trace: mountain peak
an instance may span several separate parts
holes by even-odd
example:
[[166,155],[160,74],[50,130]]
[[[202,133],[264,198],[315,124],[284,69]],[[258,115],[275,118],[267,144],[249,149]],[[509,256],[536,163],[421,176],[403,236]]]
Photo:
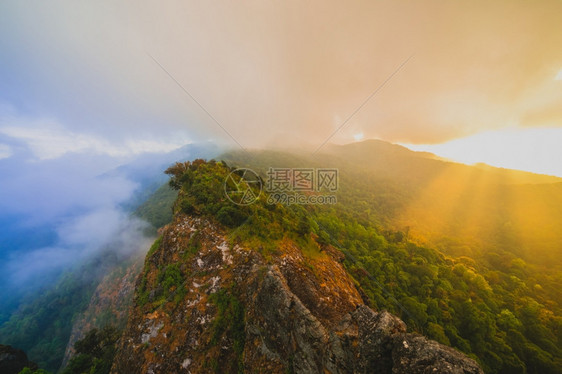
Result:
[[[405,322],[385,311],[374,311],[366,304],[361,292],[342,264],[345,255],[319,239],[301,224],[282,223],[289,219],[298,222],[303,219],[302,212],[276,206],[266,207],[256,202],[254,215],[238,206],[226,210],[227,203],[217,198],[221,186],[216,186],[230,170],[224,164],[199,160],[192,163],[178,164],[167,171],[172,177],[172,184],[180,189],[174,220],[161,231],[161,235],[147,255],[143,271],[137,281],[135,299],[113,368],[112,373],[184,373],[216,372],[321,373],[377,372],[382,373],[420,373],[430,371],[445,373],[483,373],[476,362],[454,350],[415,334],[407,333]],[[225,223],[239,222],[238,217],[245,217],[249,224],[238,223],[234,230],[218,222],[223,219]],[[276,237],[275,228],[285,224],[284,235]]]

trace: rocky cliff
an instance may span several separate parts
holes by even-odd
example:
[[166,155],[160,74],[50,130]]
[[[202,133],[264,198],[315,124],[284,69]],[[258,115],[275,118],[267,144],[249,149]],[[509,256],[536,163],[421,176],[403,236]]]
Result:
[[405,324],[398,318],[384,311],[374,311],[366,305],[352,280],[341,265],[341,253],[326,245],[317,251],[301,248],[289,239],[282,240],[274,252],[250,250],[242,245],[231,243],[222,227],[210,219],[177,214],[173,222],[162,230],[162,235],[147,255],[143,271],[137,281],[134,302],[112,371],[116,373],[279,373],[481,373],[479,366],[461,353],[415,334],[407,333]]
[[75,355],[74,345],[77,341],[85,337],[87,332],[95,328],[101,329],[108,325],[121,329],[125,327],[128,317],[128,312],[130,308],[134,291],[135,280],[142,268],[142,260],[141,255],[134,254],[130,259],[117,266],[108,273],[100,282],[96,288],[85,311],[78,315],[73,323],[70,337],[67,346],[61,368],[65,368],[69,361]]

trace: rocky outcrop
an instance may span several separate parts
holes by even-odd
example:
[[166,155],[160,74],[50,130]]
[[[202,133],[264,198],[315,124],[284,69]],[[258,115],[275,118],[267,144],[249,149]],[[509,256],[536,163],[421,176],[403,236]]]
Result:
[[178,215],[173,223],[164,229],[160,246],[148,254],[143,271],[137,282],[135,299],[113,368],[112,373],[235,373],[244,371],[255,373],[483,373],[475,362],[456,351],[418,335],[407,333],[405,324],[398,318],[384,311],[376,312],[365,305],[359,292],[341,264],[340,254],[332,248],[302,250],[289,240],[283,242],[274,250],[253,250],[230,244],[221,228],[208,220]]
[[96,288],[85,311],[78,316],[73,324],[70,336],[61,368],[65,367],[74,354],[74,344],[79,340],[85,337],[86,333],[94,328],[101,329],[108,325],[121,329],[125,327],[128,318],[128,314],[134,292],[135,281],[142,268],[142,259],[140,254],[133,254],[129,260],[125,261],[114,268],[102,279]]
[[5,374],[17,374],[25,368],[29,368],[33,370],[37,370],[37,365],[34,363],[28,360],[28,358],[24,351],[12,347],[7,345],[0,345],[0,373]]
[[449,347],[444,346],[434,341],[429,340],[422,336],[411,334],[403,334],[392,337],[392,343],[393,373],[408,373],[417,374],[433,372],[434,373],[449,373],[460,374],[482,372],[476,365],[474,361],[468,359],[461,353]]

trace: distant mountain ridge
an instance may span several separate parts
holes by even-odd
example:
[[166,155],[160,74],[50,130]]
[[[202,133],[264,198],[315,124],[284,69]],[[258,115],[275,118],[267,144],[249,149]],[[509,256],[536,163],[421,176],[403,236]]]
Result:
[[468,165],[445,159],[428,152],[413,151],[404,146],[399,145],[380,140],[364,140],[366,141],[341,145],[331,145],[320,151],[320,155],[337,155],[343,158],[348,162],[352,162],[361,160],[369,162],[363,165],[372,170],[383,170],[396,169],[394,176],[401,176],[398,172],[413,171],[405,168],[411,165],[419,166],[421,171],[427,172],[440,167],[446,166],[463,170],[468,170],[476,168],[484,170],[489,173],[498,174],[497,178],[501,180],[505,183],[516,184],[533,184],[562,183],[562,178],[554,176],[545,175],[523,171],[501,168],[496,167],[484,164]]
[[[434,158],[431,154],[411,151],[405,147],[378,140],[366,141],[344,145],[328,145],[315,155],[302,151],[288,154],[280,151],[257,151],[249,155],[240,151],[228,152],[220,157],[234,164],[254,168],[265,178],[268,167],[333,167],[338,169],[341,183],[338,198],[342,205],[352,207],[360,214],[382,226],[396,230],[408,230],[411,236],[423,243],[440,246],[443,251],[457,255],[463,254],[454,243],[443,244],[451,238],[457,238],[464,242],[464,248],[471,248],[467,254],[484,251],[487,241],[507,248],[506,242],[497,243],[496,237],[508,237],[514,240],[516,236],[523,234],[523,239],[517,249],[517,255],[544,265],[562,264],[562,256],[553,256],[556,248],[562,246],[562,232],[555,227],[562,219],[562,182],[562,178],[481,165],[471,166]],[[350,198],[349,188],[360,193]]]

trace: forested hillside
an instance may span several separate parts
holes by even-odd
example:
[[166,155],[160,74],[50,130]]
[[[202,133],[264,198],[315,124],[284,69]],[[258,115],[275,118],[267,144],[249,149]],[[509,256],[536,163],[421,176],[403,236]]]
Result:
[[[166,171],[173,176],[170,185],[179,190],[173,222],[163,228],[147,256],[136,288],[135,299],[111,372],[116,373],[363,373],[482,373],[481,367],[457,351],[415,334],[407,333],[404,322],[387,312],[371,310],[342,264],[343,255],[328,242],[308,216],[305,206],[273,204],[268,193],[260,194],[258,182],[240,178],[248,175],[242,170],[233,171],[222,162],[197,160],[175,164]],[[224,193],[232,187],[246,196],[262,196],[245,206],[233,204]]]
[[[66,272],[55,285],[30,294],[14,314],[0,326],[0,341],[21,348],[43,368],[55,373],[60,367],[75,323],[100,328],[110,325],[121,327],[126,320],[126,316],[117,321],[115,316],[127,310],[132,294],[118,295],[127,299],[119,301],[123,310],[108,310],[112,305],[90,305],[97,286],[104,281],[111,287],[111,279],[120,279],[126,272],[134,270],[133,279],[139,271],[139,258],[144,256],[142,249],[130,256],[123,256],[114,248],[102,252],[97,256]],[[162,186],[137,207],[133,214],[149,223],[145,234],[155,236],[157,228],[163,226],[171,220],[173,203],[178,194],[166,184]]]
[[[562,256],[559,245],[562,233],[554,227],[562,222],[562,186],[557,178],[478,166],[473,167],[445,162],[386,143],[366,142],[361,144],[335,148],[319,156],[287,154],[281,152],[231,153],[223,157],[230,164],[251,167],[265,178],[268,167],[338,167],[339,173],[338,205],[305,206],[314,233],[344,252],[348,270],[360,284],[375,308],[386,308],[402,317],[411,328],[477,357],[487,373],[562,373],[562,273],[559,266]],[[450,215],[442,214],[446,207]]]
[[62,276],[55,286],[43,291],[24,303],[0,328],[0,340],[23,350],[42,368],[55,372],[59,369],[64,355],[75,319],[87,308],[93,293],[101,279],[117,267],[127,267],[128,262],[110,252],[105,252],[103,255],[86,263]]
[[[276,255],[275,248],[283,239],[295,240],[311,258],[322,255],[315,243],[331,246],[343,253],[343,263],[363,294],[364,299],[376,310],[386,309],[402,318],[411,330],[458,349],[476,359],[487,373],[562,373],[562,281],[560,243],[562,233],[555,229],[562,221],[560,183],[558,178],[481,166],[468,166],[442,161],[428,154],[412,152],[402,147],[381,142],[366,142],[348,146],[331,148],[319,155],[270,151],[233,152],[222,155],[226,163],[198,161],[178,164],[168,169],[173,187],[188,186],[189,194],[180,194],[174,209],[187,214],[211,217],[229,228],[231,242],[241,242],[268,257]],[[285,206],[267,203],[268,193],[264,191],[257,203],[246,206],[235,205],[225,198],[223,184],[227,172],[238,167],[250,167],[266,181],[269,167],[338,168],[337,204]],[[135,213],[159,226],[169,221],[177,192],[164,185]],[[19,330],[22,340],[33,337],[33,324]],[[163,274],[162,283],[175,287],[176,274]],[[39,302],[33,314],[43,315],[44,303]],[[138,302],[148,302],[149,295],[143,295],[142,282]],[[38,345],[51,349],[46,340]]]

